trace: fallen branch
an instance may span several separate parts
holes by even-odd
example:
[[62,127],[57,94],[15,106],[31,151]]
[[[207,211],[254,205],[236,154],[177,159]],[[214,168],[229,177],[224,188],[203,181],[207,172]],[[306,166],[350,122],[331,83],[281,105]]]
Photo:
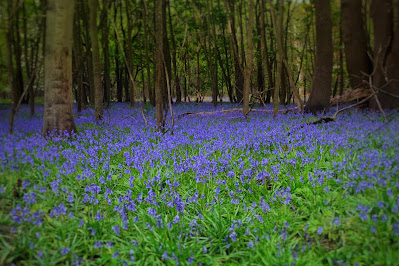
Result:
[[376,92],[371,93],[369,96],[358,102],[349,106],[343,108],[336,111],[332,117],[325,117],[319,118],[318,120],[311,122],[305,124],[307,125],[312,125],[319,124],[325,122],[330,122],[335,121],[339,113],[357,106],[362,104],[370,99],[376,95]]
[[[209,115],[221,113],[227,114],[226,113],[238,112],[242,112],[244,110],[241,108],[233,108],[231,109],[221,110],[217,111],[205,112],[200,112],[196,113],[190,112],[183,113],[179,115],[178,114],[178,118],[186,116],[194,116]],[[273,113],[273,110],[255,109],[251,109],[250,112],[269,113]],[[283,113],[284,114],[294,110],[298,109],[298,107],[294,107],[296,108],[293,108],[285,110],[279,110],[279,113]]]

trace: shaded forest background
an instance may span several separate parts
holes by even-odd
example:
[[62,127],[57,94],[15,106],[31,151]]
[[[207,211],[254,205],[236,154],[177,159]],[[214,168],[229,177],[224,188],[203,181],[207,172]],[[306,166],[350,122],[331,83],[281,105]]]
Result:
[[[61,1],[71,7],[69,16],[72,27],[72,101],[77,103],[78,112],[90,106],[96,107],[96,119],[101,119],[103,107],[107,108],[110,102],[130,102],[131,107],[138,101],[148,102],[155,107],[157,94],[162,100],[162,108],[166,108],[169,99],[176,103],[183,101],[203,101],[205,96],[210,96],[215,107],[221,100],[243,104],[246,115],[250,103],[266,104],[270,103],[287,105],[295,102],[301,111],[304,101],[308,110],[315,111],[325,109],[348,90],[356,96],[344,98],[353,100],[369,97],[371,108],[392,108],[398,106],[399,54],[399,0],[292,1],[288,0],[200,0],[196,1],[180,0],[115,0]],[[9,0],[1,2],[2,16],[0,46],[0,95],[2,99],[12,99],[13,106],[30,103],[32,115],[35,111],[33,103],[43,101],[45,92],[45,69],[46,39],[53,38],[48,15],[49,7],[57,5],[55,0]]]

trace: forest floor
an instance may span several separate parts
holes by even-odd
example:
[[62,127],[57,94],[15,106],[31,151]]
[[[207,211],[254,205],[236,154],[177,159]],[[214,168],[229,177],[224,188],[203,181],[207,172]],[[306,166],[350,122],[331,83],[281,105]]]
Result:
[[[94,123],[94,112],[91,108],[75,115],[78,133],[68,139],[54,138],[46,140],[41,135],[43,106],[37,106],[35,116],[29,117],[29,107],[23,105],[16,117],[14,134],[8,134],[9,110],[0,109],[0,264],[34,265],[74,264],[97,265],[123,264],[158,265],[209,265],[222,264],[263,265],[316,265],[320,264],[341,265],[396,265],[399,259],[399,115],[387,112],[388,122],[379,114],[353,110],[339,115],[336,121],[314,125],[306,123],[318,119],[312,115],[284,114],[273,115],[266,112],[251,113],[246,119],[238,112],[203,115],[177,116],[183,113],[192,113],[215,110],[209,103],[199,104],[181,104],[175,107],[175,126],[171,128],[170,112],[167,117],[167,130],[165,134],[155,131],[154,110],[147,107],[143,109],[149,124],[146,128],[139,106],[132,109],[124,104],[113,104],[105,112],[102,124]],[[222,104],[216,110],[235,108],[235,105]]]

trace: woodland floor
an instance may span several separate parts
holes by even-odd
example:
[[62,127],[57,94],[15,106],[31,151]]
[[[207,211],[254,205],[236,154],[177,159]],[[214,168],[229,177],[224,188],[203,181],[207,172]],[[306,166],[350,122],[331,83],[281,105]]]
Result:
[[[175,124],[172,130],[170,112],[167,117],[166,134],[155,131],[154,110],[147,106],[143,109],[148,122],[146,127],[139,107],[131,108],[124,104],[113,104],[105,112],[102,124],[95,124],[93,110],[89,109],[75,115],[78,133],[68,139],[54,138],[47,140],[41,136],[43,107],[38,105],[34,116],[30,118],[28,106],[23,106],[17,115],[14,134],[8,134],[9,109],[0,109],[0,264],[37,265],[64,264],[107,265],[111,264],[170,265],[180,264],[307,265],[329,264],[334,265],[396,265],[399,259],[399,115],[387,112],[388,122],[379,114],[353,110],[339,115],[336,121],[314,125],[306,123],[318,119],[312,115],[278,114],[275,118],[271,113],[261,112],[251,113],[246,119],[238,112],[183,116],[178,114],[216,110],[210,104],[182,104],[174,106]],[[235,108],[235,104],[218,105],[217,110]]]

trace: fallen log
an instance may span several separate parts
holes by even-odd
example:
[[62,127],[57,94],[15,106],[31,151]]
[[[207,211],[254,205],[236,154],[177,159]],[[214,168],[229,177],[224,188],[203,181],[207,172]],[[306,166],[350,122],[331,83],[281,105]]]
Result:
[[369,90],[371,89],[362,88],[358,88],[354,90],[350,90],[344,93],[343,95],[334,97],[330,99],[330,103],[332,106],[336,105],[340,105],[342,104],[351,102],[357,100],[367,97],[373,93]]

